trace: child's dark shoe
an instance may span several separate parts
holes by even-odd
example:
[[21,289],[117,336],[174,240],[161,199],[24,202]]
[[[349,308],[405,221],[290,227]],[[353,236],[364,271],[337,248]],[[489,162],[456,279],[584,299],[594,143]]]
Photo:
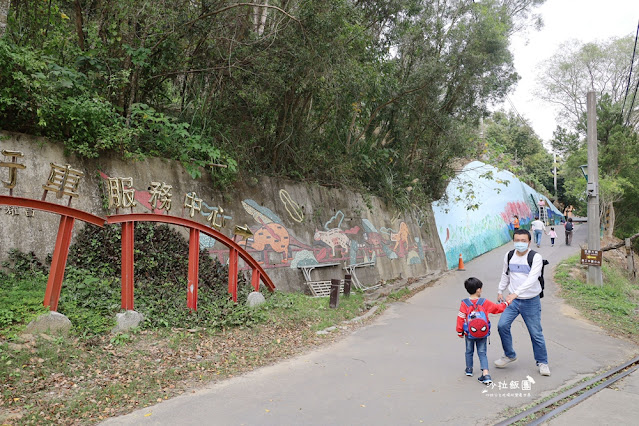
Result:
[[493,383],[493,382],[490,375],[483,375],[478,378],[478,381],[482,383],[487,385]]
[[466,376],[472,377],[473,375],[472,368],[466,368],[465,371]]

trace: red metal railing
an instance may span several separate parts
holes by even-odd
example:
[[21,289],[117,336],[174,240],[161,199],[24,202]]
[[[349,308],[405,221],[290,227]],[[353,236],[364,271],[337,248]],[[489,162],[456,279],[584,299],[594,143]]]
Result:
[[193,310],[197,310],[197,297],[199,262],[199,242],[200,232],[208,235],[221,242],[229,248],[229,274],[228,291],[237,302],[238,255],[252,268],[251,284],[255,290],[259,290],[261,280],[271,292],[275,290],[275,286],[258,262],[236,242],[222,233],[191,220],[173,216],[153,214],[124,214],[108,216],[106,219],[80,210],[46,201],[0,195],[0,205],[5,205],[35,209],[60,215],[60,221],[43,305],[49,307],[52,312],[57,310],[75,218],[97,226],[103,227],[105,223],[122,225],[122,274],[121,305],[123,309],[134,310],[134,234],[135,222],[158,222],[187,227],[190,231],[187,306]]
[[133,213],[107,216],[107,223],[111,224],[122,223],[122,309],[134,310],[134,281],[133,276],[134,228],[135,222],[156,222],[176,225],[185,227],[190,230],[189,247],[189,260],[187,298],[187,307],[193,310],[197,310],[197,298],[199,259],[199,235],[203,233],[219,241],[229,248],[229,272],[228,291],[232,296],[234,301],[237,301],[237,288],[238,258],[241,257],[252,269],[251,285],[258,292],[261,280],[270,291],[274,291],[276,287],[258,262],[244,249],[232,239],[214,229],[189,219],[173,216],[148,213]]
[[49,275],[43,305],[49,307],[51,311],[57,311],[60,294],[65,271],[71,237],[75,219],[81,220],[88,223],[98,226],[103,227],[107,219],[89,213],[66,206],[44,201],[11,196],[6,196],[0,195],[0,205],[8,205],[34,209],[60,215],[60,221]]

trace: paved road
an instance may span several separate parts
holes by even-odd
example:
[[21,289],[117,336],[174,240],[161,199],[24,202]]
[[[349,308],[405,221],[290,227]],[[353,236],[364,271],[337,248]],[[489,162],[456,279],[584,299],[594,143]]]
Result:
[[[484,296],[495,299],[503,256],[511,248],[510,243],[466,263],[466,271],[451,271],[432,286],[419,293],[406,302],[394,304],[372,323],[333,345],[253,372],[118,418],[104,422],[109,425],[147,424],[157,425],[402,425],[447,423],[456,424],[492,424],[506,416],[508,408],[523,406],[596,372],[629,359],[639,352],[634,345],[608,336],[597,327],[581,319],[575,311],[566,306],[556,297],[550,271],[546,272],[546,296],[542,301],[543,310],[542,318],[553,376],[541,377],[535,367],[530,340],[521,319],[513,323],[513,337],[519,360],[505,369],[490,369],[494,381],[507,387],[486,388],[474,378],[464,376],[464,343],[456,336],[454,325],[460,299],[466,296],[462,281],[474,275],[484,281]],[[551,248],[546,236],[539,251],[555,265],[562,259],[578,251],[587,234],[586,225],[577,225],[572,248],[559,244]],[[501,356],[500,338],[495,331],[488,349],[489,362]],[[530,390],[521,390],[525,380],[530,384]]]

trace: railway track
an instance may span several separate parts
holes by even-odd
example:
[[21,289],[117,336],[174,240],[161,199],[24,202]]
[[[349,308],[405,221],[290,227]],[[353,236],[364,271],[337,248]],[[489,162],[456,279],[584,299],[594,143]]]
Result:
[[524,422],[528,425],[539,425],[585,400],[591,396],[604,389],[630,374],[639,369],[639,356],[602,374],[576,386],[552,398],[503,421],[496,424],[496,426],[505,426],[514,424],[518,422]]

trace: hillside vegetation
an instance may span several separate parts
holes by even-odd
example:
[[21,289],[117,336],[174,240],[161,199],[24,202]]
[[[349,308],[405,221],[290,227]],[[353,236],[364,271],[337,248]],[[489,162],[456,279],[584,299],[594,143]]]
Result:
[[432,1],[414,0],[287,0],[240,2],[225,0],[171,1],[127,0],[41,1],[11,0],[7,26],[0,40],[0,127],[6,130],[42,135],[64,143],[70,152],[92,158],[113,150],[126,157],[153,155],[181,160],[194,177],[201,173],[201,167],[220,163],[228,168],[209,167],[214,183],[222,185],[242,174],[272,174],[331,185],[346,185],[371,192],[404,207],[415,201],[438,198],[451,174],[451,160],[476,153],[480,147],[476,132],[479,117],[486,114],[488,102],[501,101],[517,80],[508,38],[535,21],[531,11],[545,0]]

